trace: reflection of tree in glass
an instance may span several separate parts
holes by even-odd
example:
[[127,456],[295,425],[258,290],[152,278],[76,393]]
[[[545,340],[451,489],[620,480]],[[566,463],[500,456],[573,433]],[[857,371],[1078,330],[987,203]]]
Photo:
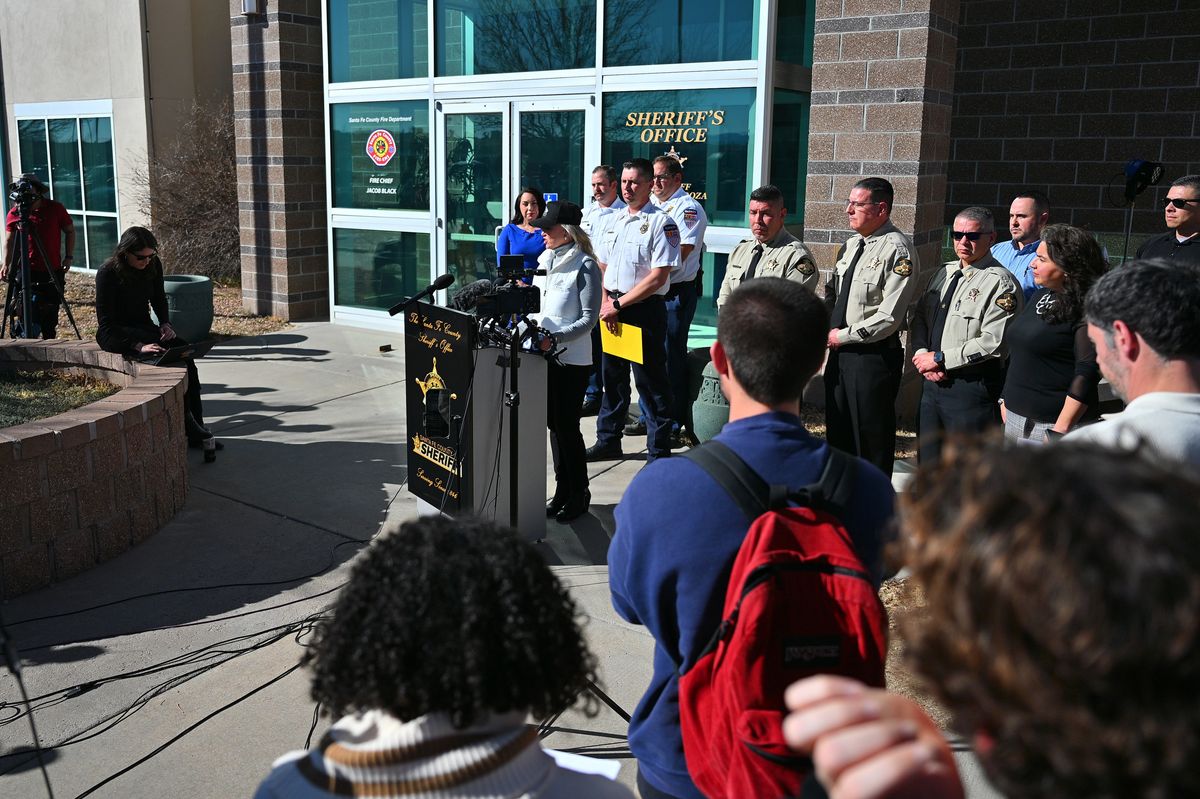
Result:
[[605,29],[604,58],[606,66],[616,66],[642,64],[652,61],[658,61],[662,57],[661,48],[648,47],[648,39],[655,35],[651,26],[650,5],[644,0],[605,0]]
[[560,199],[579,203],[584,202],[582,176],[582,149],[584,134],[584,113],[580,111],[559,111],[555,112],[521,112],[520,119],[521,157],[520,172],[520,184],[539,187],[545,192],[561,194]]
[[[477,34],[474,39],[475,71],[480,74],[583,68],[595,66],[595,0],[526,0],[518,5],[508,0],[479,0],[476,13],[473,17]],[[615,0],[624,4],[630,0]]]

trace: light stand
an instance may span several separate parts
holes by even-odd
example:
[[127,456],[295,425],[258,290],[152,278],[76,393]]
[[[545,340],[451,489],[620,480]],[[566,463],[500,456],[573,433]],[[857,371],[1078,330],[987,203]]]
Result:
[[1137,196],[1144,192],[1149,186],[1154,185],[1161,181],[1164,171],[1162,164],[1136,159],[1128,162],[1124,170],[1126,181],[1125,191],[1126,209],[1126,222],[1121,264],[1126,262],[1132,229],[1133,217],[1133,207]]
[[13,675],[18,686],[30,725],[35,753],[49,798],[54,799],[54,795],[43,756],[43,750],[37,730],[31,705],[23,679],[21,669],[20,659],[12,639],[4,622],[2,614],[0,614],[0,650],[8,668]]

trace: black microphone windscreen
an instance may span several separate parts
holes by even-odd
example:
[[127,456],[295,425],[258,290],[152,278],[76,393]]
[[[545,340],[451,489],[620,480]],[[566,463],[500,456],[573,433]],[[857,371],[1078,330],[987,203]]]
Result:
[[495,293],[495,284],[489,279],[480,279],[464,286],[455,294],[450,303],[452,308],[462,311],[473,310],[479,303],[481,299]]
[[442,290],[451,286],[455,280],[455,276],[451,274],[447,273],[437,277],[432,283],[432,287],[436,290]]

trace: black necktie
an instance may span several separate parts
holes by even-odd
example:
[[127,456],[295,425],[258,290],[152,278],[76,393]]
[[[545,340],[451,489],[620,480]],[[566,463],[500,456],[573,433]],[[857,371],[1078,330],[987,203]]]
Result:
[[950,280],[948,287],[942,295],[931,331],[930,340],[930,349],[934,352],[940,351],[943,332],[948,315],[948,310],[954,296],[955,291],[963,273],[963,269],[957,268]]
[[849,293],[856,266],[865,248],[865,239],[860,237],[857,241],[857,248],[846,271],[838,283],[838,293],[831,317],[831,327],[836,330],[845,327]]
[[748,266],[745,274],[743,278],[743,282],[754,278],[756,268],[760,261],[763,253],[763,246],[760,244],[754,248],[754,254]]

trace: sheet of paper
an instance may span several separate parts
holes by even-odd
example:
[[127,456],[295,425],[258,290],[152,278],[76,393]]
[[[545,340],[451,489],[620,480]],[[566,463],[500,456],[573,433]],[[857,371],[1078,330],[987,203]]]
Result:
[[616,780],[621,766],[620,762],[614,759],[602,759],[584,756],[573,753],[568,753],[555,750],[545,749],[546,753],[552,756],[559,766],[576,772],[599,775],[611,780]]
[[642,328],[625,323],[619,323],[617,333],[611,333],[605,323],[601,320],[602,348],[604,352],[639,364],[644,362],[643,355]]

